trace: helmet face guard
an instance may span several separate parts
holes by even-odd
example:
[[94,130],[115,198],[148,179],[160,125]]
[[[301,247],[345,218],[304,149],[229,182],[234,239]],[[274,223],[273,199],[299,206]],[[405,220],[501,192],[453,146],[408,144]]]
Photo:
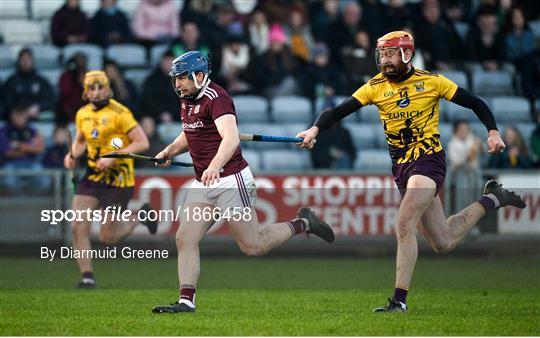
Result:
[[[195,87],[200,90],[207,83],[210,72],[211,74],[209,58],[199,51],[190,51],[176,58],[173,62],[169,74],[172,86],[177,95],[182,98],[182,94],[180,89],[176,87],[176,78],[181,77],[188,76],[189,79],[194,81]],[[199,83],[195,75],[200,72],[204,72],[204,77],[201,83]]]
[[[414,41],[412,37],[409,33],[402,31],[394,31],[396,32],[391,32],[378,39],[375,54],[376,63],[378,68],[381,72],[384,65],[382,61],[382,56],[390,58],[394,57],[396,53],[400,53],[401,60],[404,64],[408,64],[411,60],[414,54]],[[408,49],[412,51],[411,55],[407,60],[404,51]],[[390,75],[399,75],[397,74],[387,74]]]
[[[83,92],[82,99],[87,100],[87,96],[90,89],[92,87],[96,84],[101,87],[107,88],[111,91],[110,83],[108,78],[105,72],[100,70],[96,70],[92,71],[88,71],[85,75],[83,82]],[[112,97],[112,91],[110,95]]]

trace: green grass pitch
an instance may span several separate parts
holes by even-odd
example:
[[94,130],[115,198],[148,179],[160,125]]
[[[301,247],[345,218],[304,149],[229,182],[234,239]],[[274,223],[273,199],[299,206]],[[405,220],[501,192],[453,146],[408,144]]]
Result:
[[61,260],[51,263],[31,258],[0,258],[0,335],[169,335],[471,335],[540,335],[540,260],[536,258],[419,258],[409,298],[410,311],[405,314],[373,314],[372,308],[381,305],[392,292],[394,273],[394,260],[389,258],[374,259],[356,258],[285,259],[277,258],[203,258],[201,277],[197,294],[197,314],[151,314],[151,306],[173,302],[176,297],[176,263],[174,259],[153,261],[101,260],[95,262],[95,270],[100,288],[96,290],[74,290],[73,286],[79,278],[74,262]]

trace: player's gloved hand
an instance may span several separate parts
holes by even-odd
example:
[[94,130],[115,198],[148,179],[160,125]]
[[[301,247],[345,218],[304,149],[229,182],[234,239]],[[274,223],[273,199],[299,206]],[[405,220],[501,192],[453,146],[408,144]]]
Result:
[[319,129],[318,127],[314,126],[313,126],[309,129],[301,132],[296,135],[296,137],[300,137],[303,138],[303,142],[296,143],[299,147],[303,148],[312,149],[316,142],[316,136],[318,135]]
[[96,162],[96,166],[99,171],[104,171],[113,165],[116,161],[116,159],[112,158],[99,158]]
[[76,165],[76,161],[75,160],[71,155],[69,152],[64,158],[64,167],[67,169],[74,169]]
[[217,168],[213,168],[209,167],[203,173],[201,177],[201,182],[207,187],[211,186],[212,184],[217,183],[219,182],[220,174],[221,170]]
[[497,154],[503,152],[506,148],[506,146],[503,141],[498,130],[490,130],[488,133],[488,137],[487,141],[488,147],[488,153],[493,154]]
[[[167,149],[165,149],[159,153],[155,156],[155,158],[160,159],[167,159],[170,157]],[[155,166],[162,167],[162,168],[169,167],[171,163],[171,160],[167,160],[166,162],[160,163],[155,162]]]

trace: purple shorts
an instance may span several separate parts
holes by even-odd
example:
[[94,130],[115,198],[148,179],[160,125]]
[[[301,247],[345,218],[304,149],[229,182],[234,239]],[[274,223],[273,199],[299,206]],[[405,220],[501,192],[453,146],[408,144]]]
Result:
[[414,175],[422,175],[431,178],[436,184],[436,191],[435,195],[437,195],[444,183],[446,172],[446,162],[444,150],[441,151],[436,153],[422,156],[415,161],[407,163],[393,165],[392,170],[395,182],[402,196],[404,196],[409,178]]
[[87,177],[85,177],[79,181],[77,187],[76,195],[88,195],[94,197],[100,202],[100,207],[115,206],[121,206],[123,209],[127,209],[128,202],[132,197],[134,193],[134,187],[113,187],[102,183],[89,180]]

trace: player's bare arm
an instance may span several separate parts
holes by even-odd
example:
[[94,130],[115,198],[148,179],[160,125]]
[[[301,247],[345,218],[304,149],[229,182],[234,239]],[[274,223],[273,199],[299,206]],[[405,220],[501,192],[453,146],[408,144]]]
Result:
[[64,165],[66,169],[73,169],[76,164],[76,160],[81,157],[84,153],[86,149],[86,140],[83,133],[81,131],[77,130],[74,141],[71,148],[69,153],[65,155],[64,161]]
[[[171,158],[175,156],[179,155],[188,151],[188,145],[186,136],[183,131],[173,142],[166,147],[159,153],[155,157],[160,159],[163,158]],[[169,167],[171,162],[170,159],[164,163],[157,163],[154,165],[161,167]]]
[[301,137],[304,138],[303,142],[296,144],[302,148],[312,149],[315,144],[316,138],[319,132],[332,128],[337,122],[361,108],[362,106],[358,100],[353,97],[349,97],[335,107],[322,112],[315,121],[314,125],[310,128],[297,134],[297,137]]
[[471,94],[466,90],[460,87],[459,87],[450,101],[464,107],[473,110],[473,111],[488,130],[488,137],[487,141],[488,147],[488,152],[491,154],[496,154],[502,152],[506,147],[497,128],[493,114],[485,102],[481,99]]
[[202,183],[208,186],[212,185],[215,182],[219,182],[220,171],[223,167],[230,159],[239,145],[239,139],[238,130],[236,124],[236,119],[234,115],[224,115],[214,121],[222,140],[216,154],[207,169],[203,173],[201,179]]

